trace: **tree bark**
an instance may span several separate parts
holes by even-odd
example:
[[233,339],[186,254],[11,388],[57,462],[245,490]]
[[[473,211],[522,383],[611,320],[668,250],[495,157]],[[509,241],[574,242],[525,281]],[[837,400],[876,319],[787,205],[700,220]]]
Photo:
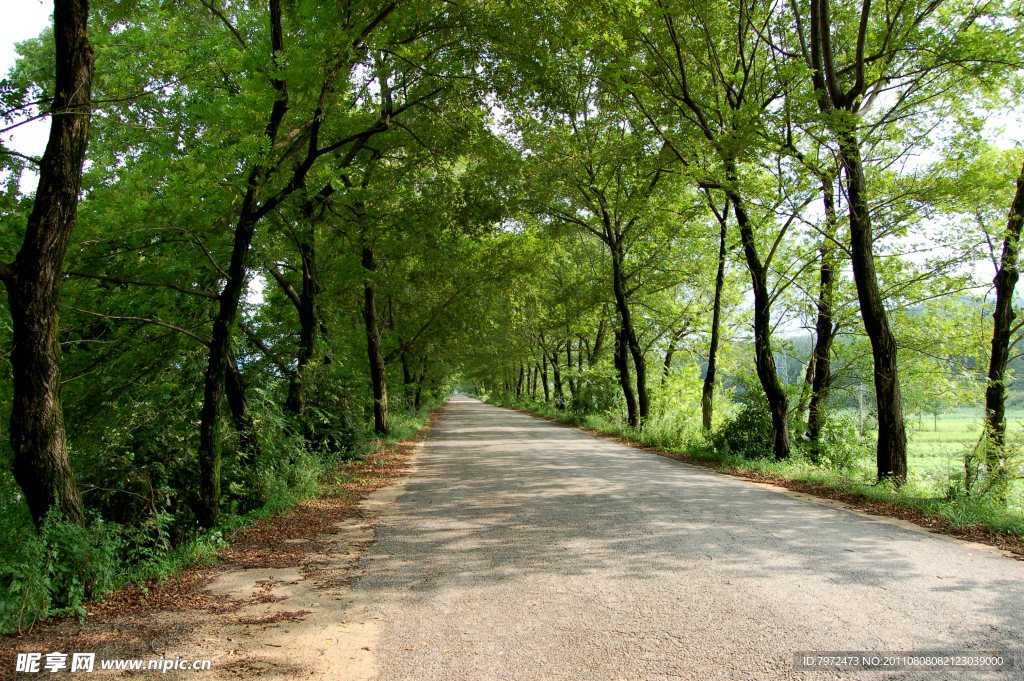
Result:
[[[386,367],[381,349],[376,300],[376,289],[371,279],[366,277],[364,287],[364,313],[374,405],[374,427],[376,435],[388,435],[390,431],[388,412],[388,401],[386,381]],[[376,265],[371,247],[364,246],[362,250],[362,266],[368,273],[376,272]]]
[[299,293],[296,307],[299,315],[300,329],[299,344],[296,369],[290,381],[286,408],[301,420],[304,414],[309,368],[316,358],[318,334],[321,325],[317,308],[317,297],[319,293],[319,286],[316,266],[315,229],[311,216],[307,215],[308,228],[303,240],[298,246],[302,268],[302,287]]
[[670,374],[671,363],[675,352],[676,339],[672,337],[666,351],[665,357],[663,365],[662,386],[664,387]]
[[556,408],[561,410],[565,408],[565,402],[560,370],[558,362],[558,353],[557,349],[552,352],[551,358],[551,364],[553,373],[554,387],[554,395]]
[[261,455],[261,450],[254,420],[249,409],[244,380],[239,370],[233,353],[229,353],[226,380],[225,391],[239,440],[239,449],[243,463],[248,463]]
[[878,284],[873,255],[873,233],[867,201],[866,180],[864,174],[859,143],[853,130],[846,130],[840,136],[840,161],[846,173],[853,271],[862,317],[872,348],[878,424],[876,459],[878,479],[893,478],[899,485],[907,480],[907,444],[898,373],[896,342],[889,326],[887,314]]
[[720,235],[711,331],[707,371],[703,382],[701,406],[702,410],[702,426],[707,432],[712,429],[714,387],[716,379],[717,367],[717,356],[720,338],[722,296],[724,288],[727,247],[727,226],[729,205],[728,198],[721,214],[712,206],[720,225]]
[[1018,278],[1019,243],[1024,219],[1024,166],[1017,180],[1017,190],[1011,206],[1004,238],[1000,264],[993,283],[996,291],[996,303],[993,317],[994,323],[985,403],[986,431],[992,445],[987,451],[986,468],[994,474],[1001,470],[1005,441],[1006,421],[1005,414],[1006,374],[1013,323],[1016,316],[1013,307],[1013,298]]
[[588,366],[593,367],[600,359],[603,347],[605,332],[605,319],[600,320],[592,351],[588,354]]
[[550,403],[550,393],[548,379],[547,363],[548,361],[547,354],[542,349],[541,373],[545,404]]
[[577,395],[577,385],[575,380],[572,376],[573,365],[572,348],[571,349],[572,341],[566,341],[566,366],[569,373],[566,381],[569,387],[571,399]]
[[94,73],[94,54],[87,35],[89,9],[87,0],[55,0],[54,15],[55,69],[55,94],[50,111],[51,124],[48,142],[39,166],[39,182],[22,245],[13,264],[0,264],[0,276],[6,286],[12,322],[13,347],[10,355],[13,395],[9,438],[14,453],[13,470],[37,528],[53,508],[57,508],[66,520],[81,525],[84,513],[68,455],[61,399],[61,355],[59,341],[59,296],[64,260],[76,221],[83,164],[88,143],[91,114],[91,90]]
[[844,88],[835,65],[831,35],[830,0],[812,0],[809,4],[810,31],[809,52],[804,55],[810,68],[808,72],[817,96],[819,110],[828,117],[826,121],[839,143],[839,162],[846,175],[853,273],[863,322],[872,347],[878,426],[876,461],[878,479],[893,478],[898,485],[906,481],[906,435],[898,373],[897,348],[878,285],[873,253],[873,233],[867,201],[867,190],[860,145],[857,135],[857,107],[866,86],[865,72],[867,64],[864,47],[867,40],[869,0],[863,1],[856,53],[850,68],[855,79],[849,90]]
[[516,389],[516,396],[517,400],[521,398],[522,394],[524,379],[525,368],[523,364],[520,364],[520,370],[517,384]]
[[[754,291],[754,334],[756,371],[769,403],[773,427],[773,453],[777,461],[788,458],[790,451],[790,442],[787,418],[788,406],[788,397],[779,379],[771,345],[771,297],[767,285],[767,269],[762,264],[757,251],[753,228],[739,195],[733,193],[730,197],[741,236],[744,252]],[[730,182],[736,180],[735,166],[728,169]]]
[[414,406],[417,411],[420,409],[422,402],[422,392],[427,370],[429,356],[424,356],[419,374],[416,381],[415,400]]
[[815,371],[815,360],[812,348],[812,354],[805,368],[800,396],[797,405],[793,411],[794,418],[798,420],[803,420],[811,398],[813,389],[813,379]]
[[832,322],[835,272],[834,244],[831,238],[835,235],[838,222],[835,207],[835,201],[832,177],[822,177],[823,198],[826,220],[826,233],[821,242],[820,251],[821,261],[817,307],[816,340],[812,361],[814,369],[811,388],[811,395],[808,407],[808,422],[806,437],[811,444],[812,454],[816,458],[831,386],[831,349],[835,334]]
[[[219,502],[221,493],[220,409],[223,398],[230,341],[237,320],[240,298],[245,289],[248,257],[256,226],[261,216],[258,212],[259,194],[270,172],[269,164],[264,161],[255,164],[251,170],[234,235],[231,259],[227,273],[227,280],[219,297],[219,309],[213,325],[208,362],[204,380],[204,395],[200,418],[200,442],[197,454],[199,462],[199,491],[195,512],[200,524],[207,528],[219,523],[220,516]],[[284,81],[273,79],[272,84],[277,96],[274,102],[264,135],[272,145],[276,138],[281,123],[288,110],[287,88]],[[284,49],[280,1],[270,0],[271,46],[275,60]]]
[[669,376],[672,362],[676,349],[677,344],[683,337],[688,329],[690,321],[686,320],[680,329],[672,334],[669,345],[666,351],[663,367],[662,385],[665,385]]
[[414,401],[414,393],[415,385],[408,359],[406,352],[401,352],[400,358],[403,374],[403,398],[407,409],[412,409]]
[[629,373],[629,360],[627,344],[624,333],[618,328],[615,333],[614,361],[617,371],[621,388],[623,392],[627,408],[627,416],[629,425],[634,428],[639,427],[639,409]]
[[636,395],[640,423],[644,422],[649,416],[649,403],[646,376],[646,360],[636,335],[626,294],[625,276],[623,272],[623,263],[624,255],[621,242],[614,229],[608,229],[613,271],[613,292],[620,315],[621,333],[633,358],[636,375]]

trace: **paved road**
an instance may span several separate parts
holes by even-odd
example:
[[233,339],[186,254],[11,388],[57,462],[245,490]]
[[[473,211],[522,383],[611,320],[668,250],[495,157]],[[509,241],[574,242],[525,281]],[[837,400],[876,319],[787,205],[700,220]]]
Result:
[[[474,400],[457,397],[447,405],[402,496],[381,522],[378,541],[363,559],[368,574],[353,586],[380,616],[380,639],[374,654],[379,678],[385,681],[579,679],[756,679],[832,677],[791,670],[794,651],[1008,649],[1024,642],[1024,564],[978,548],[782,494],[751,483],[685,465]],[[993,674],[901,673],[898,678],[1023,678],[1020,671]],[[856,672],[845,678],[880,678],[880,672]]]

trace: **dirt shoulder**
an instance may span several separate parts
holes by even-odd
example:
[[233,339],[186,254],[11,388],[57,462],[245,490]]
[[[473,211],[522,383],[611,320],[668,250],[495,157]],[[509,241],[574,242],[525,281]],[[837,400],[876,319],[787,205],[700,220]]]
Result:
[[915,526],[929,532],[992,547],[1024,562],[1024,538],[996,533],[980,525],[955,527],[944,517],[926,512],[899,502],[894,495],[892,499],[881,501],[867,498],[850,491],[828,485],[789,479],[776,475],[732,468],[718,461],[697,458],[682,452],[649,446],[634,440],[550,418],[525,410],[495,405],[568,427],[666,458],[707,469],[731,476],[797,493],[797,495],[830,501],[832,505],[853,511],[892,519]]
[[376,643],[376,621],[363,616],[363,605],[351,597],[348,586],[361,571],[359,559],[375,538],[374,518],[387,503],[401,492],[401,487],[440,410],[433,412],[430,424],[412,439],[379,450],[365,460],[340,467],[335,484],[326,485],[318,496],[299,503],[290,513],[258,522],[237,535],[215,565],[187,570],[163,582],[125,588],[88,607],[90,615],[84,623],[68,618],[47,622],[23,634],[0,637],[0,679],[27,678],[14,672],[17,653],[42,653],[40,672],[49,652],[67,653],[65,673],[69,673],[73,653],[95,653],[95,672],[113,676],[131,675],[133,671],[101,670],[102,660],[139,660],[144,671],[154,659],[171,668],[160,674],[166,678],[188,677],[195,672],[172,668],[176,660],[209,660],[213,678],[321,678],[368,679],[373,673],[371,653]]

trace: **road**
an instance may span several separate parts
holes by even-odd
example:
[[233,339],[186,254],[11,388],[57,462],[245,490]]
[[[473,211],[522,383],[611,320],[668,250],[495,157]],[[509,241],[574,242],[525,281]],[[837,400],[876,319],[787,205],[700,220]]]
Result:
[[[793,653],[799,651],[1015,650],[1024,639],[1024,564],[983,548],[793,497],[770,488],[673,461],[519,413],[458,396],[447,404],[401,495],[379,522],[377,543],[363,556],[365,575],[352,587],[370,606],[381,632],[373,654],[377,678],[387,680],[675,679],[880,678],[890,674],[794,672]],[[1020,671],[987,673],[900,672],[896,678],[1022,678]]]

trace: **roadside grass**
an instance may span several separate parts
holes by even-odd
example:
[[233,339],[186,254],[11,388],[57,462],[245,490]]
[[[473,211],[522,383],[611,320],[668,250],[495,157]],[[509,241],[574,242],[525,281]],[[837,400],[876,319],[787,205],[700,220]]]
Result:
[[[961,410],[940,417],[937,422],[924,419],[925,429],[918,429],[916,421],[908,431],[908,481],[901,488],[877,480],[873,448],[875,433],[867,430],[862,442],[851,446],[853,453],[838,466],[810,461],[797,443],[789,460],[779,461],[769,458],[747,458],[738,453],[716,449],[712,439],[699,426],[699,414],[694,418],[655,416],[641,429],[632,429],[616,415],[579,413],[556,409],[553,405],[484,395],[485,401],[530,413],[620,441],[674,459],[712,468],[722,473],[775,484],[811,494],[836,499],[874,513],[901,518],[939,532],[994,545],[1024,555],[1024,485],[1019,479],[1011,482],[1001,500],[992,494],[966,494],[963,488],[964,452],[975,445],[980,436],[981,410]],[[1024,412],[1008,413],[1010,435],[1024,436]]]

